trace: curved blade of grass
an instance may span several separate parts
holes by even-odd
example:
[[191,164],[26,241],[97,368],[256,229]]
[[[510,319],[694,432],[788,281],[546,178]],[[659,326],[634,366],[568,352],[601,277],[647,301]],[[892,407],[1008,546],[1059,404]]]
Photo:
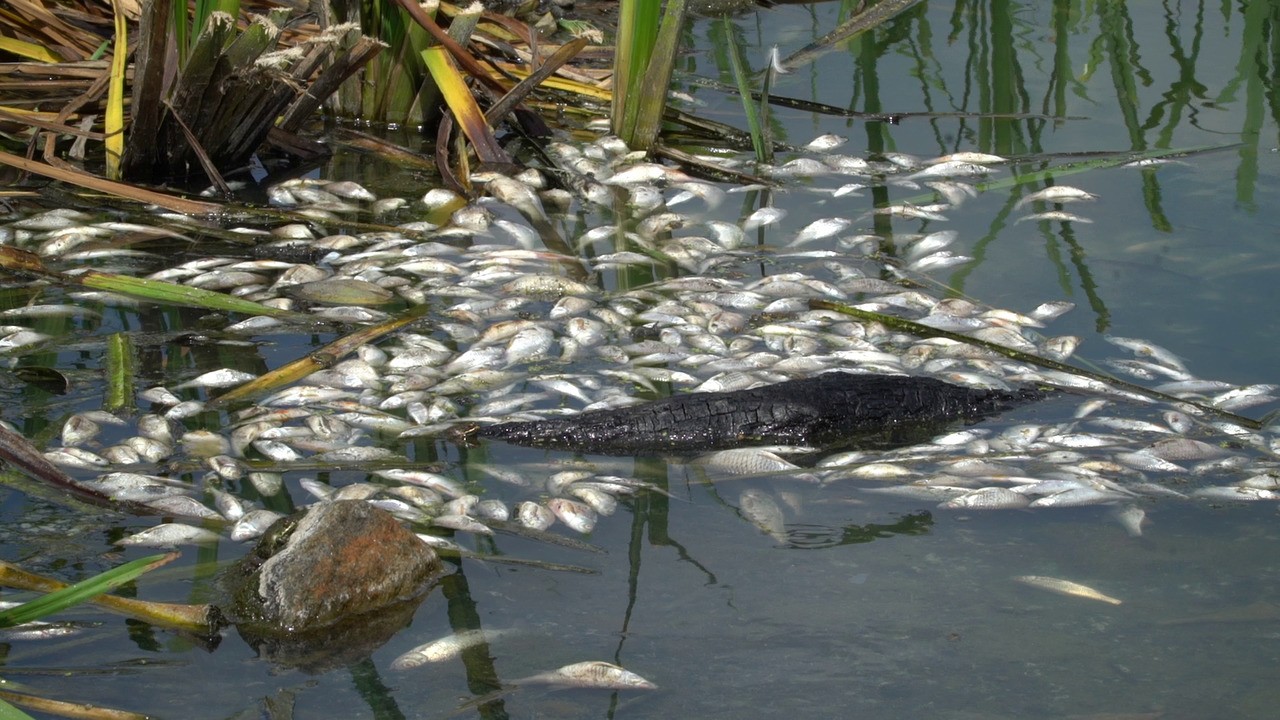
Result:
[[511,161],[498,142],[466,83],[443,46],[433,46],[422,51],[421,55],[431,75],[450,109],[460,124],[464,133],[470,141],[482,163],[506,164]]
[[[160,626],[194,633],[203,636],[212,635],[223,623],[221,613],[211,605],[193,605],[150,602],[104,594],[109,590],[131,580],[144,573],[164,565],[179,557],[180,553],[173,552],[162,555],[149,556],[73,585],[24,570],[4,561],[0,561],[0,585],[51,594],[5,612],[15,612],[58,595],[53,611],[40,607],[40,615],[25,617],[33,611],[27,610],[20,616],[27,619],[10,618],[11,622],[27,622],[82,602],[88,601],[105,609]],[[60,595],[65,590],[75,590],[79,600],[65,604],[67,596]]]
[[[139,559],[50,593],[42,597],[0,612],[0,627],[11,627],[39,619],[85,602],[135,579],[144,573],[168,563],[180,556],[176,552],[162,555],[154,555]],[[0,582],[9,584],[11,573],[26,573],[7,563],[0,563]]]
[[108,96],[104,120],[105,142],[105,175],[112,180],[119,180],[121,176],[121,161],[124,151],[124,90],[128,44],[127,40],[128,30],[125,15],[119,2],[113,1],[115,40],[109,77]]
[[[608,89],[574,79],[554,75],[540,80],[539,85],[545,88],[569,92],[602,102],[609,102],[613,98],[614,92]],[[499,62],[495,63],[504,73],[516,78],[528,78],[531,74],[528,65]],[[549,57],[543,64],[551,62]]]
[[922,0],[882,0],[860,13],[851,17],[830,32],[789,56],[780,63],[781,68],[789,71],[814,60],[833,49],[835,44],[852,38],[862,33],[873,29],[885,23],[919,3]]
[[1177,397],[1135,384],[1101,373],[1070,365],[962,334],[934,328],[901,318],[859,309],[843,303],[815,299],[808,302],[811,309],[828,310],[867,321],[880,323],[890,328],[922,337],[933,337],[944,338],[984,349],[1017,361],[1093,380],[1123,391],[1139,395],[1163,402],[1193,407],[1200,411],[1251,429],[1261,429],[1261,422],[1216,407]]
[[[728,55],[749,130],[755,155],[757,162],[764,164],[772,163],[772,148],[765,144],[765,127],[761,112],[768,109],[767,102],[762,102],[758,105],[752,100],[751,73],[744,56],[744,51],[738,40],[737,25],[727,15],[722,18],[726,40],[728,44]],[[767,91],[762,94],[767,98]]]
[[247,399],[297,381],[314,372],[327,368],[359,347],[408,325],[424,316],[431,306],[425,304],[411,307],[399,316],[370,327],[363,328],[336,340],[304,357],[289,363],[254,380],[236,387],[207,403],[207,407],[212,408]]

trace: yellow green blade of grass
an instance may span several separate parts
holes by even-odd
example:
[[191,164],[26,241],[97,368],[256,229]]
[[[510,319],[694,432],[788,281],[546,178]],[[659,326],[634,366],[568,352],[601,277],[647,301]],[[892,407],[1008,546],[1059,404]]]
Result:
[[27,42],[13,38],[0,36],[0,51],[4,51],[39,62],[55,63],[62,62],[62,58],[46,48],[37,44]]
[[[0,720],[35,720],[31,716],[23,712],[9,703],[3,696],[0,696]],[[9,698],[20,702],[22,698]]]
[[[154,555],[139,559],[48,594],[39,598],[0,612],[0,627],[11,627],[33,621],[62,611],[90,600],[135,579],[144,573],[168,563],[177,557],[177,552],[161,555]],[[0,567],[0,582],[7,581],[10,572],[26,573],[4,562]]]
[[643,103],[643,97],[640,93],[641,84],[649,64],[658,30],[661,4],[647,0],[621,0],[615,43],[612,109],[612,131],[630,144],[630,137],[633,133],[638,106]]
[[119,0],[112,0],[115,31],[115,42],[110,69],[106,110],[104,119],[105,143],[105,175],[112,180],[119,180],[121,176],[121,161],[124,151],[124,89],[128,48],[127,39],[128,29],[125,15]]
[[763,94],[761,103],[757,105],[753,100],[749,66],[744,56],[744,50],[739,42],[734,23],[727,14],[722,20],[731,67],[751,136],[754,151],[757,162],[765,164],[773,163],[772,143],[766,144],[766,128],[767,118],[763,115],[768,111],[767,92]]
[[686,0],[669,0],[665,7],[660,26],[642,80],[638,97],[628,101],[629,105],[636,108],[631,138],[623,137],[630,147],[647,152],[655,145],[661,127],[686,9]]
[[104,364],[107,384],[103,407],[108,412],[114,412],[128,408],[132,405],[134,396],[134,348],[131,336],[127,333],[114,333],[107,338],[105,359]]
[[297,381],[317,371],[327,368],[359,347],[415,322],[427,313],[429,306],[425,304],[412,307],[396,317],[378,324],[360,329],[336,340],[304,357],[289,363],[235,388],[208,402],[207,407],[214,408],[245,400]]
[[67,280],[90,288],[118,293],[139,299],[168,304],[197,307],[219,311],[297,319],[314,320],[312,316],[280,309],[213,291],[161,281],[92,271],[88,271],[78,275],[66,276]]
[[0,585],[49,594],[0,613],[0,627],[9,627],[31,621],[88,601],[108,610],[164,627],[210,636],[222,623],[222,616],[213,606],[150,602],[104,594],[115,588],[178,558],[180,553],[173,552],[161,555],[148,556],[72,585],[24,570],[7,562],[0,561]]
[[500,146],[465,81],[454,64],[447,50],[441,46],[434,46],[421,51],[423,59],[446,103],[460,124],[481,162],[503,164],[511,162],[506,153]]

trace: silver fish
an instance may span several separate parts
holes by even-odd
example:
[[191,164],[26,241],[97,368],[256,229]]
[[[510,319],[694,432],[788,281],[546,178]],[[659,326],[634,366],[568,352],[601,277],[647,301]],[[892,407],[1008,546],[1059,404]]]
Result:
[[940,504],[939,508],[954,509],[1002,509],[1021,508],[1029,505],[1031,501],[1028,497],[1003,487],[992,486],[976,489]]
[[565,498],[551,498],[546,501],[546,505],[552,512],[558,520],[577,532],[585,534],[593,530],[597,520],[597,513],[588,505],[582,502]]
[[1101,593],[1093,588],[1075,582],[1052,577],[1031,575],[1014,576],[1013,580],[1018,582],[1059,594],[1096,600],[1110,604],[1117,605],[1123,604],[1121,600]]
[[567,687],[622,690],[629,689],[655,690],[658,686],[635,673],[613,664],[601,661],[589,661],[564,666],[552,671],[527,677],[514,681],[514,685],[531,684],[547,684]]
[[788,539],[781,508],[768,494],[753,489],[743,490],[739,497],[739,510],[746,519],[762,531],[779,543],[786,543]]
[[1121,525],[1130,537],[1139,537],[1143,535],[1142,526],[1146,518],[1146,512],[1139,506],[1131,504],[1118,506],[1112,510],[1112,515]]
[[240,519],[236,521],[231,530],[230,536],[232,540],[239,542],[255,539],[263,534],[271,524],[284,516],[279,513],[265,509],[255,509],[244,514]]
[[207,529],[178,523],[164,523],[116,541],[116,545],[164,548],[170,548],[185,544],[204,544],[215,543],[221,538],[218,534]]
[[556,515],[548,508],[535,502],[524,501],[517,508],[517,521],[525,527],[540,531],[549,529],[556,521]]
[[476,629],[455,633],[418,646],[402,654],[393,660],[390,666],[392,670],[406,670],[415,668],[425,664],[443,662],[457,657],[466,649],[490,642],[501,635],[501,631],[493,631]]

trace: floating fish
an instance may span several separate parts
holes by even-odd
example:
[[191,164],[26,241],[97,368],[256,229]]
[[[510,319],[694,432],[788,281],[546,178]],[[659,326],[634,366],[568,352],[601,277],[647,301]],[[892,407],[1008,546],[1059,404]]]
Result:
[[1121,600],[1101,593],[1093,588],[1075,582],[1047,576],[1025,575],[1013,577],[1014,581],[1059,594],[1095,600],[1114,605],[1122,604]]
[[117,545],[139,547],[173,548],[179,545],[194,544],[209,544],[218,542],[221,538],[218,533],[206,529],[178,523],[164,523],[140,532],[115,541]]
[[522,678],[512,682],[516,685],[537,684],[546,684],[566,687],[621,690],[634,689],[654,690],[658,686],[635,673],[613,664],[601,661],[587,661],[564,666],[552,671]]
[[418,646],[404,653],[393,660],[390,666],[392,670],[408,670],[430,663],[443,662],[457,657],[466,649],[490,642],[500,636],[502,632],[498,631],[474,629],[455,633]]

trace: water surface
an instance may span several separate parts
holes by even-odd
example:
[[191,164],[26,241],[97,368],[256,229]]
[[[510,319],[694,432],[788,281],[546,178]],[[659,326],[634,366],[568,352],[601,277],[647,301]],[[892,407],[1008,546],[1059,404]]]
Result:
[[[868,716],[888,718],[1271,717],[1280,695],[1271,676],[1280,637],[1280,570],[1274,501],[1245,506],[1153,501],[1143,537],[1130,538],[1105,508],[964,513],[860,492],[854,480],[820,486],[784,478],[713,478],[676,458],[589,458],[613,474],[646,479],[667,487],[674,497],[643,495],[601,522],[588,539],[608,552],[597,555],[501,536],[483,549],[592,568],[588,576],[465,560],[423,604],[411,625],[364,663],[314,676],[268,665],[230,631],[215,651],[146,626],[85,610],[75,616],[93,624],[77,640],[8,642],[5,677],[49,694],[171,717],[282,717],[290,704],[295,717],[441,717],[499,683],[586,659],[614,660],[661,686],[650,694],[525,688],[465,713],[491,718]],[[1276,193],[1272,35],[1276,5],[993,2],[923,5],[893,24],[778,79],[774,92],[864,113],[904,114],[896,123],[775,109],[779,139],[799,146],[826,132],[849,138],[838,153],[863,156],[895,151],[925,157],[970,149],[1019,159],[993,173],[996,180],[1089,153],[1223,146],[1167,165],[1101,169],[1055,180],[1096,193],[1099,201],[1063,207],[1094,222],[1024,221],[1017,200],[1044,183],[987,191],[939,221],[862,218],[855,227],[890,240],[946,228],[959,232],[953,251],[975,257],[971,264],[933,274],[939,295],[962,293],[991,306],[1026,311],[1047,300],[1071,300],[1078,308],[1052,325],[1052,333],[1082,336],[1081,363],[1125,355],[1101,339],[1107,333],[1148,338],[1176,352],[1198,376],[1243,383],[1276,381],[1275,265],[1265,213]],[[12,492],[4,503],[6,556],[72,579],[142,553],[112,551],[109,541],[151,520],[78,528],[37,500]],[[834,199],[829,192],[849,179],[823,176],[797,180],[772,196],[790,215],[760,239],[780,245],[813,219],[855,216],[920,193],[896,186]],[[834,25],[845,3],[816,3],[742,14],[731,20],[757,68],[775,43],[787,55]],[[331,337],[317,333],[245,355],[160,343],[140,387],[227,364],[260,373]],[[726,82],[721,20],[701,19],[689,30],[696,46],[677,82],[703,106],[698,112],[737,123],[737,98],[694,82],[695,77]],[[158,600],[207,600],[214,563],[245,551],[227,540],[215,550],[187,551],[184,566],[138,583],[137,595]],[[438,459],[460,476],[478,461],[508,465],[543,479],[570,455],[493,446],[465,451],[440,441],[412,447],[418,459]],[[395,656],[434,637],[474,626],[512,631],[456,662],[404,672],[388,669]],[[788,499],[786,543],[762,533],[738,513],[738,495],[748,487]],[[57,429],[61,414],[98,403],[92,379],[61,403],[12,391],[5,400],[34,404],[23,430]],[[1125,600],[1120,607],[1051,594],[1011,581],[1018,574],[1066,577]],[[141,321],[125,312],[107,316],[87,332],[190,328],[200,314],[174,311]],[[1078,400],[1060,399],[1009,414],[984,426],[1068,421]],[[74,375],[100,368],[100,348],[48,358]],[[732,272],[758,276],[797,268],[822,276],[819,262],[735,264]],[[760,196],[730,195],[718,216],[736,222]],[[488,483],[487,492],[516,500],[525,492]],[[310,502],[289,475],[287,502]],[[323,475],[335,485],[365,479],[360,473]],[[78,670],[73,682],[42,671],[69,667]],[[619,288],[631,281],[620,274],[603,281]],[[1146,417],[1150,407],[1116,411]]]

